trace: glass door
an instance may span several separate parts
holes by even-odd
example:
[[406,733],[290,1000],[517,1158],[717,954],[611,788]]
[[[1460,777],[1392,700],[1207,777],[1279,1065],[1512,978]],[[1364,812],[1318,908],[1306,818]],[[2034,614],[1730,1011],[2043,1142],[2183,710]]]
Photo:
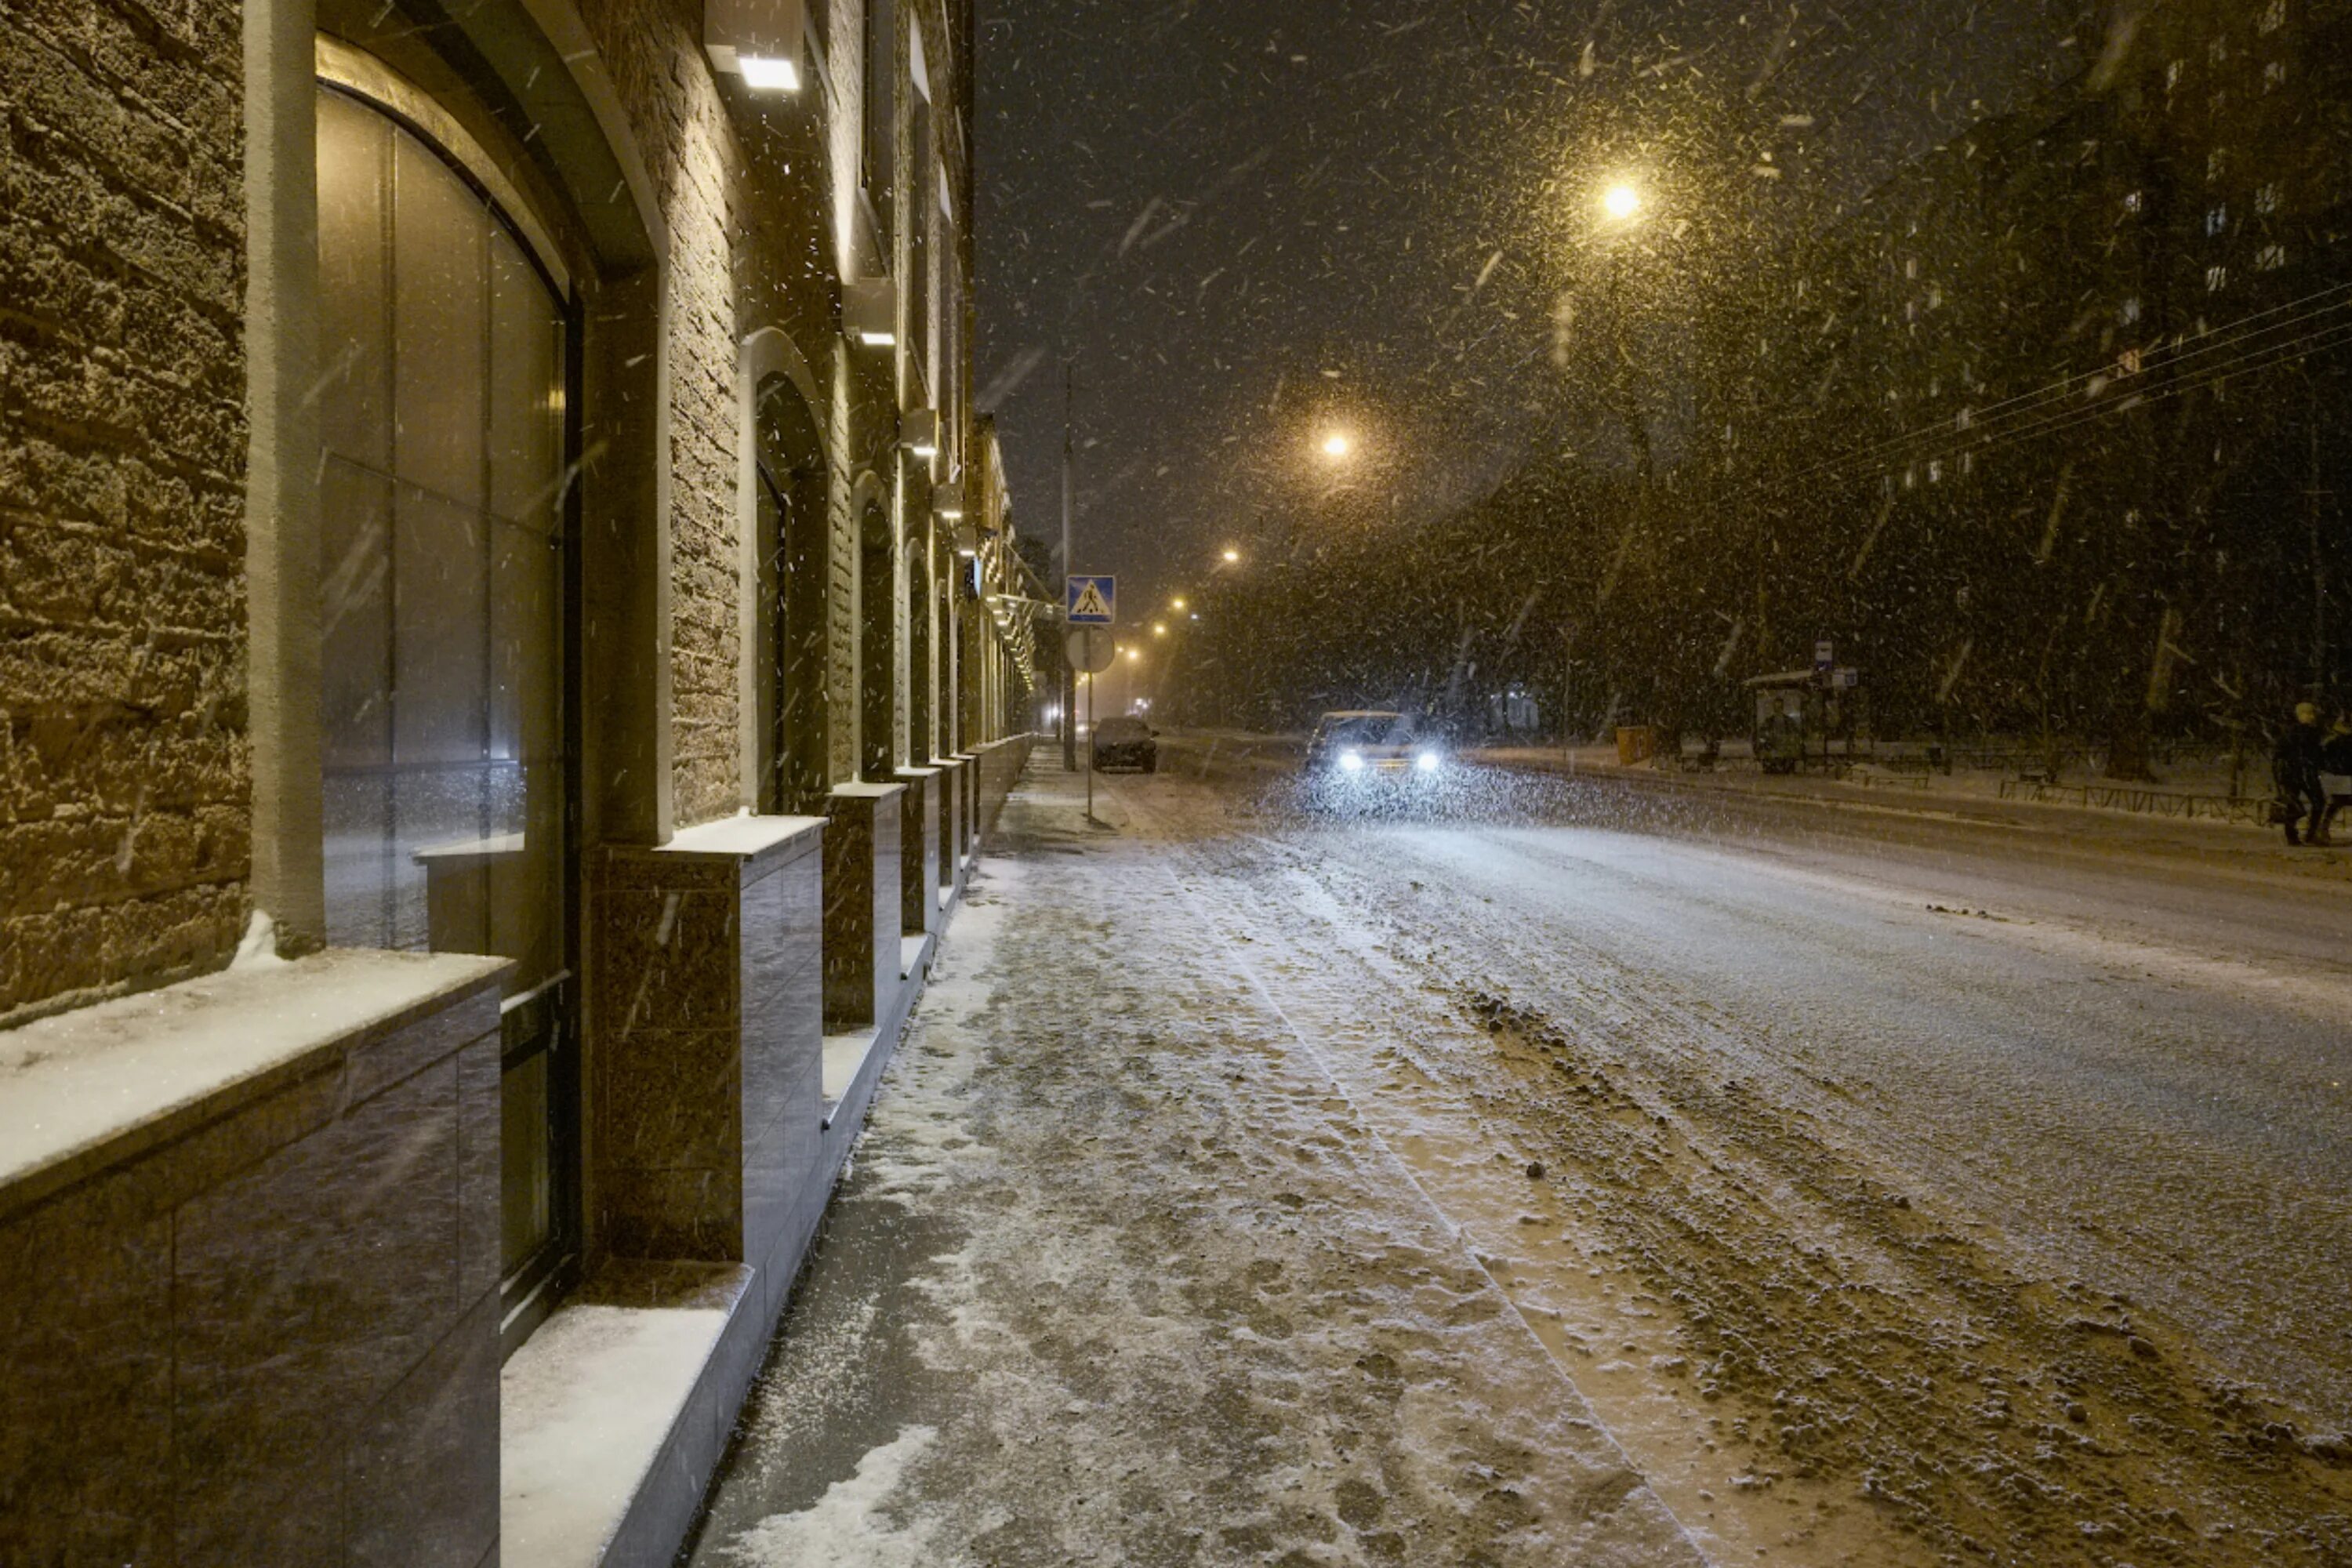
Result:
[[552,1294],[578,1241],[577,1081],[570,1025],[572,894],[567,837],[566,488],[573,312],[526,242],[455,157],[388,107],[323,83],[318,97],[321,302],[323,764],[328,935],[333,944],[495,954],[517,961],[502,1006],[503,1272],[510,1314]]

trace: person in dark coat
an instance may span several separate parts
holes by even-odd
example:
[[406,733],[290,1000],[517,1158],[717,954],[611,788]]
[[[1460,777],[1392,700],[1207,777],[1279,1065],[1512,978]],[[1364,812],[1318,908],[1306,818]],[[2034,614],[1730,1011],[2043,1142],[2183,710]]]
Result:
[[2307,702],[2297,705],[2294,723],[2280,735],[2273,758],[2274,778],[2284,807],[2284,826],[2288,845],[2308,842],[2316,846],[2326,846],[2327,801],[2321,779],[2325,743],[2317,705]]
[[[2340,710],[2322,745],[2321,766],[2324,790],[2332,783],[2338,793],[2352,788],[2344,782],[2352,776],[2352,714]],[[2335,817],[2350,798],[2343,792],[2330,795],[2321,826],[2323,842],[2327,841]]]

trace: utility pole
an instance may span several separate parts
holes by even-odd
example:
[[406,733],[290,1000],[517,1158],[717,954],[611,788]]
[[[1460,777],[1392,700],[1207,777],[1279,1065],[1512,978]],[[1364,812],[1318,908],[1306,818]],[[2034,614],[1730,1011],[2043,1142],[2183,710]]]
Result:
[[[1066,604],[1067,580],[1074,571],[1072,534],[1075,499],[1074,470],[1074,364],[1065,361],[1065,438],[1062,470],[1062,523],[1061,553]],[[1061,723],[1063,760],[1066,772],[1076,771],[1078,765],[1076,726],[1076,677],[1066,648],[1062,661]]]
[[2322,468],[2319,433],[2319,408],[2315,383],[2306,372],[2309,475],[2305,490],[2307,531],[2311,563],[2313,615],[2310,647],[2311,692],[2314,698],[2323,698],[2327,688],[2328,662],[2326,563],[2323,542],[2323,503],[2331,494],[2321,488]]

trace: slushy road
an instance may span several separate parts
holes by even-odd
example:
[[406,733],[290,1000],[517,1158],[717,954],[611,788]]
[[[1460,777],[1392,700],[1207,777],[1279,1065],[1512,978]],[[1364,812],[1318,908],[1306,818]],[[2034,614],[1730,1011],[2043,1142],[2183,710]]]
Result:
[[2247,837],[2048,813],[1891,814],[1470,769],[1414,811],[1311,810],[1276,753],[1171,737],[1159,775],[1099,781],[1101,826],[1078,821],[1075,786],[1042,751],[884,1093],[703,1535],[697,1562],[1645,1563],[2253,1564],[2352,1563],[2352,889],[2341,862],[2276,856]]

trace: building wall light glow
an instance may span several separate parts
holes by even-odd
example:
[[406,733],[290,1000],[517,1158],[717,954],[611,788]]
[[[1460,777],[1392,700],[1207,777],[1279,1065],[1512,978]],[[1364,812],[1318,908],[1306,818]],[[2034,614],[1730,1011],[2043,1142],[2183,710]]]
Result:
[[738,66],[746,88],[754,91],[795,93],[801,86],[796,62],[787,58],[738,54]]

